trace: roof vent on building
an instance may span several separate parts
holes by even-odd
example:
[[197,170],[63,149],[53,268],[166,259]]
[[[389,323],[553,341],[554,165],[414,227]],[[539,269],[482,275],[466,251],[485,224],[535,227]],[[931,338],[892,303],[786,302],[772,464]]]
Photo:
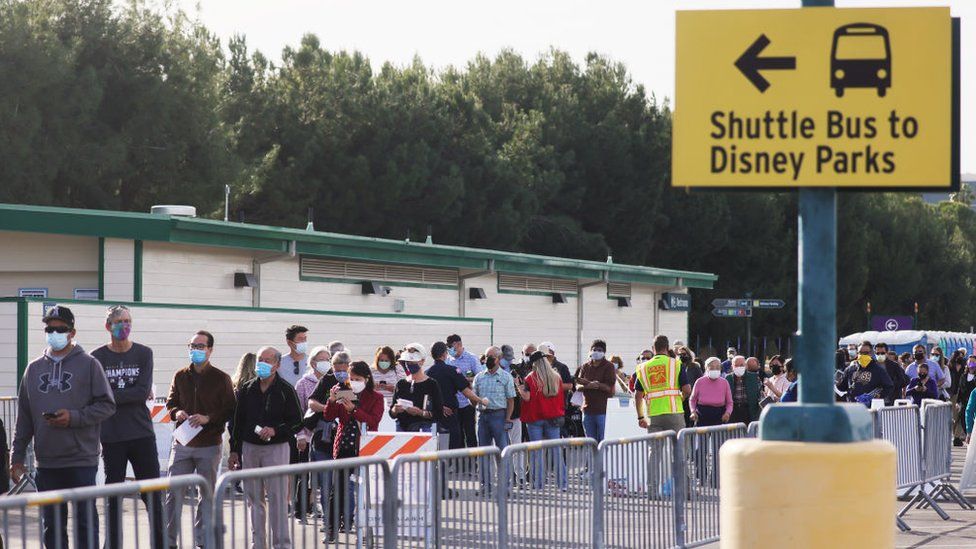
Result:
[[151,207],[151,214],[178,216],[196,217],[196,208],[192,206],[180,205],[155,205]]

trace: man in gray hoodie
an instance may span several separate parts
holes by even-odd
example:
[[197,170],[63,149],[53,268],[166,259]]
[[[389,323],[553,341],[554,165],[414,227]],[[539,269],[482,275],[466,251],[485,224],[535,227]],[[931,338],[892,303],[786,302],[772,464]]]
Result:
[[[11,458],[11,475],[16,482],[25,472],[25,454],[28,445],[33,438],[37,470],[36,484],[38,491],[74,488],[94,485],[99,457],[100,423],[115,413],[116,407],[112,391],[101,364],[75,343],[74,315],[67,307],[55,305],[43,317],[48,346],[42,356],[28,365],[20,382],[17,421]],[[95,549],[98,539],[98,519],[86,505],[79,505],[73,510],[76,521],[74,547],[81,549]],[[60,504],[59,524],[55,524],[55,506],[43,506],[44,545],[49,549],[68,546],[66,505]]]

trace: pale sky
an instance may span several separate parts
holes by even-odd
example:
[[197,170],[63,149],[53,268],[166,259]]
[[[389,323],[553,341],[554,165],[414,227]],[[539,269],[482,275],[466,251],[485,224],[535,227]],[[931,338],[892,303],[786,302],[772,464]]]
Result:
[[[674,96],[674,14],[676,9],[786,8],[799,6],[800,0],[580,0],[344,0],[176,0],[177,4],[198,17],[225,42],[234,33],[245,34],[250,47],[277,61],[284,45],[296,46],[304,33],[315,33],[329,50],[358,50],[368,57],[376,70],[386,61],[405,66],[418,54],[426,64],[440,68],[451,65],[462,66],[480,51],[492,56],[506,47],[521,53],[531,63],[552,46],[568,52],[580,62],[587,52],[594,51],[626,64],[634,80],[661,98]],[[976,72],[976,0],[837,0],[837,7],[888,7],[951,6],[952,16],[962,18],[961,163],[963,172],[976,174]]]

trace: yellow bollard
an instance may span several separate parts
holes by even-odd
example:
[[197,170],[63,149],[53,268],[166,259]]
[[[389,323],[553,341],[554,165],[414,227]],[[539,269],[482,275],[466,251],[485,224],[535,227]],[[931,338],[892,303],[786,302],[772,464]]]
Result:
[[853,443],[805,443],[739,439],[726,442],[720,450],[721,489],[720,494],[721,549],[794,549],[891,548],[895,545],[896,483],[896,451],[889,442],[877,440]]

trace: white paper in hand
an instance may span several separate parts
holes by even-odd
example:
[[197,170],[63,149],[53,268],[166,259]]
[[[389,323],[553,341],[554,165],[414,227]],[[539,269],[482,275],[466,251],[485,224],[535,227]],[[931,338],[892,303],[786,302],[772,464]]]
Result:
[[173,438],[180,444],[185,446],[204,428],[201,426],[193,427],[189,421],[185,421],[173,431]]

